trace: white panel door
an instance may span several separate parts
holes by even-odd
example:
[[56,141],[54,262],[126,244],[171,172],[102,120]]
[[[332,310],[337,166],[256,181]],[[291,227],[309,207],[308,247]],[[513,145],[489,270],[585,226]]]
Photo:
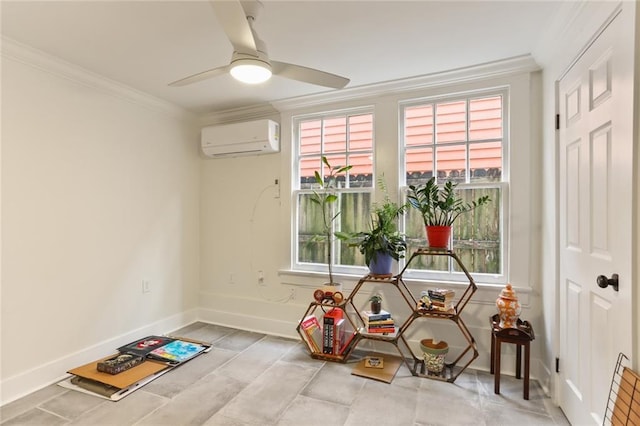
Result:
[[[633,57],[624,40],[626,15],[620,11],[559,82],[558,90],[560,122],[559,137],[559,160],[560,304],[560,404],[572,425],[602,424],[612,375],[618,353],[623,352],[630,357],[632,348],[631,276],[632,236],[632,172],[633,150],[631,73],[633,69]],[[597,276],[611,278],[614,273],[619,276],[619,292],[610,287],[602,288],[597,284]]]

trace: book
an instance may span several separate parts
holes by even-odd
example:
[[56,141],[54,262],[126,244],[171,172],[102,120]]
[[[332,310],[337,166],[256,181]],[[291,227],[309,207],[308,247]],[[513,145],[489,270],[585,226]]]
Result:
[[380,357],[369,356],[365,358],[365,362],[364,367],[367,368],[377,368],[381,369],[384,368],[384,358]]
[[391,327],[387,328],[368,328],[367,331],[369,333],[389,333],[395,331],[395,329],[394,327]]
[[342,347],[344,346],[345,338],[345,323],[347,320],[341,317],[333,326],[334,330],[333,331],[333,342],[332,353],[336,355],[341,354]]
[[455,295],[455,290],[438,288],[436,289],[429,289],[428,294],[429,298],[433,301],[449,301],[453,299]]
[[453,301],[442,302],[436,301],[432,301],[431,306],[432,309],[447,311],[453,309],[454,305]]
[[433,291],[438,294],[442,294],[446,296],[447,297],[454,297],[455,295],[455,291],[452,289],[451,289],[438,288]]
[[364,320],[365,324],[369,326],[394,325],[395,321],[391,318],[383,320],[370,321],[365,318]]
[[367,321],[374,321],[383,320],[391,318],[391,314],[385,310],[381,310],[379,313],[375,314],[373,312],[365,310],[366,311],[362,311],[363,316],[361,317]]
[[121,353],[117,355],[107,359],[102,360],[97,363],[97,371],[104,372],[110,374],[118,374],[131,368],[143,362],[144,358],[143,356],[127,353]]
[[384,333],[391,333],[395,332],[395,327],[392,327],[388,328],[367,328],[367,333],[374,334],[379,333],[383,334]]
[[333,332],[334,328],[332,324],[325,323],[323,329],[323,354],[333,354]]
[[369,378],[387,383],[391,383],[400,366],[403,364],[403,359],[397,356],[392,356],[387,354],[383,355],[378,353],[374,353],[370,355],[384,360],[382,368],[376,368],[366,367],[367,359],[366,357],[356,364],[351,374]]
[[366,334],[385,337],[386,338],[395,338],[397,335],[398,331],[398,327],[395,327],[387,329],[382,329],[370,330],[365,327],[364,328],[360,328],[360,333],[362,334]]
[[343,332],[344,338],[341,346],[338,352],[341,355],[347,351],[350,347],[352,343],[358,341],[355,339],[356,333],[352,323],[348,320],[345,320],[343,324]]
[[121,353],[127,353],[141,356],[146,357],[150,352],[171,342],[176,339],[164,336],[158,336],[152,335],[120,347],[117,350]]
[[337,308],[333,308],[326,313],[323,318],[323,345],[322,352],[325,354],[334,354],[334,336],[335,326],[339,320],[343,318],[343,311]]
[[365,322],[365,326],[368,328],[387,328],[394,327],[395,323],[393,322],[382,323],[372,322]]
[[163,361],[168,361],[174,363],[180,363],[190,359],[202,352],[207,348],[203,345],[196,343],[179,340],[177,339],[151,351],[148,355],[149,357]]
[[440,312],[448,314],[455,314],[455,307],[452,306],[447,308],[443,307],[432,306],[429,310],[432,311]]
[[322,353],[322,328],[319,322],[317,317],[314,315],[310,315],[304,318],[300,324],[300,328],[303,332],[306,337],[312,351],[318,353]]

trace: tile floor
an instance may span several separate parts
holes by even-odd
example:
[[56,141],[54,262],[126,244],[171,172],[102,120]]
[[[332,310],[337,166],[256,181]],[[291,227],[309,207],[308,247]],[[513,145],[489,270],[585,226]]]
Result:
[[342,364],[311,359],[300,341],[280,338],[202,323],[196,323],[174,333],[187,337],[214,342],[214,349],[166,374],[119,401],[114,402],[52,385],[0,408],[0,422],[2,426],[25,425],[203,425],[250,426],[279,425],[305,426],[319,425],[374,426],[399,425],[568,425],[566,418],[543,394],[537,382],[532,382],[529,401],[522,400],[522,381],[503,375],[500,395],[493,394],[493,376],[467,368],[453,384],[413,377],[405,366],[401,366],[391,384],[351,375],[355,360]]

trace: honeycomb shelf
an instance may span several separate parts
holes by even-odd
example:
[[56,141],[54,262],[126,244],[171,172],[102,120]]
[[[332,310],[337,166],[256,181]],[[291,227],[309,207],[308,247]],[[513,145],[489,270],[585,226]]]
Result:
[[[414,376],[450,382],[454,381],[479,355],[475,340],[460,315],[477,289],[475,282],[464,265],[456,254],[450,250],[426,248],[420,248],[413,253],[400,273],[394,276],[379,276],[368,274],[361,278],[346,299],[338,303],[312,301],[296,329],[306,344],[313,358],[331,361],[345,362],[359,343],[366,340],[388,343],[394,346],[409,370]],[[420,256],[445,256],[453,259],[464,273],[468,281],[467,286],[452,310],[445,312],[432,309],[420,309],[417,298],[411,293],[402,277],[413,261]],[[442,373],[438,374],[428,372],[423,357],[415,354],[403,335],[420,320],[446,320],[454,322],[467,343],[453,361],[445,363]],[[372,284],[394,287],[408,307],[408,317],[402,324],[396,327],[396,332],[391,334],[382,334],[366,333],[365,321],[354,302],[355,297],[366,286]],[[301,328],[302,321],[312,315],[317,315],[318,308],[323,312],[334,307],[344,311],[344,316],[354,328],[354,336],[342,352],[337,355],[321,353],[310,346]]]
[[454,322],[465,339],[467,344],[453,361],[445,363],[445,367],[442,374],[430,373],[426,371],[424,358],[418,356],[411,350],[411,355],[414,362],[412,373],[417,376],[444,381],[453,382],[479,355],[476,342],[463,320],[461,314],[473,295],[478,290],[473,278],[457,255],[452,250],[421,248],[412,254],[403,270],[398,276],[399,285],[406,288],[402,276],[411,263],[419,256],[446,256],[452,258],[464,273],[468,281],[467,286],[455,305],[452,311],[446,312],[424,309],[419,309],[417,300],[413,298],[415,308],[410,316],[401,327],[399,334],[404,334],[418,319],[447,320]]
[[[296,329],[301,338],[306,345],[312,358],[336,362],[346,362],[353,350],[356,346],[360,336],[357,331],[357,327],[354,323],[352,318],[347,311],[346,302],[338,303],[319,302],[315,301],[310,303]],[[340,309],[344,312],[343,317],[351,326],[347,328],[349,335],[345,339],[346,345],[341,350],[339,354],[328,353],[324,353],[322,348],[313,348],[308,336],[303,328],[303,324],[305,320],[311,317],[318,319],[319,324],[322,324],[322,318],[318,318],[318,310],[324,314],[332,309]],[[322,339],[318,345],[322,343]]]

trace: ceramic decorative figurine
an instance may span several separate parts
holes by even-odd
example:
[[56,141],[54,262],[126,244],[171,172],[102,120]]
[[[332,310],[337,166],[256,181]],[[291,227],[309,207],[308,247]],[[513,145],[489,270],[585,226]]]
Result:
[[516,294],[513,290],[511,284],[507,284],[496,301],[496,305],[498,309],[500,320],[499,326],[502,328],[517,328],[517,321],[521,312],[521,307]]

